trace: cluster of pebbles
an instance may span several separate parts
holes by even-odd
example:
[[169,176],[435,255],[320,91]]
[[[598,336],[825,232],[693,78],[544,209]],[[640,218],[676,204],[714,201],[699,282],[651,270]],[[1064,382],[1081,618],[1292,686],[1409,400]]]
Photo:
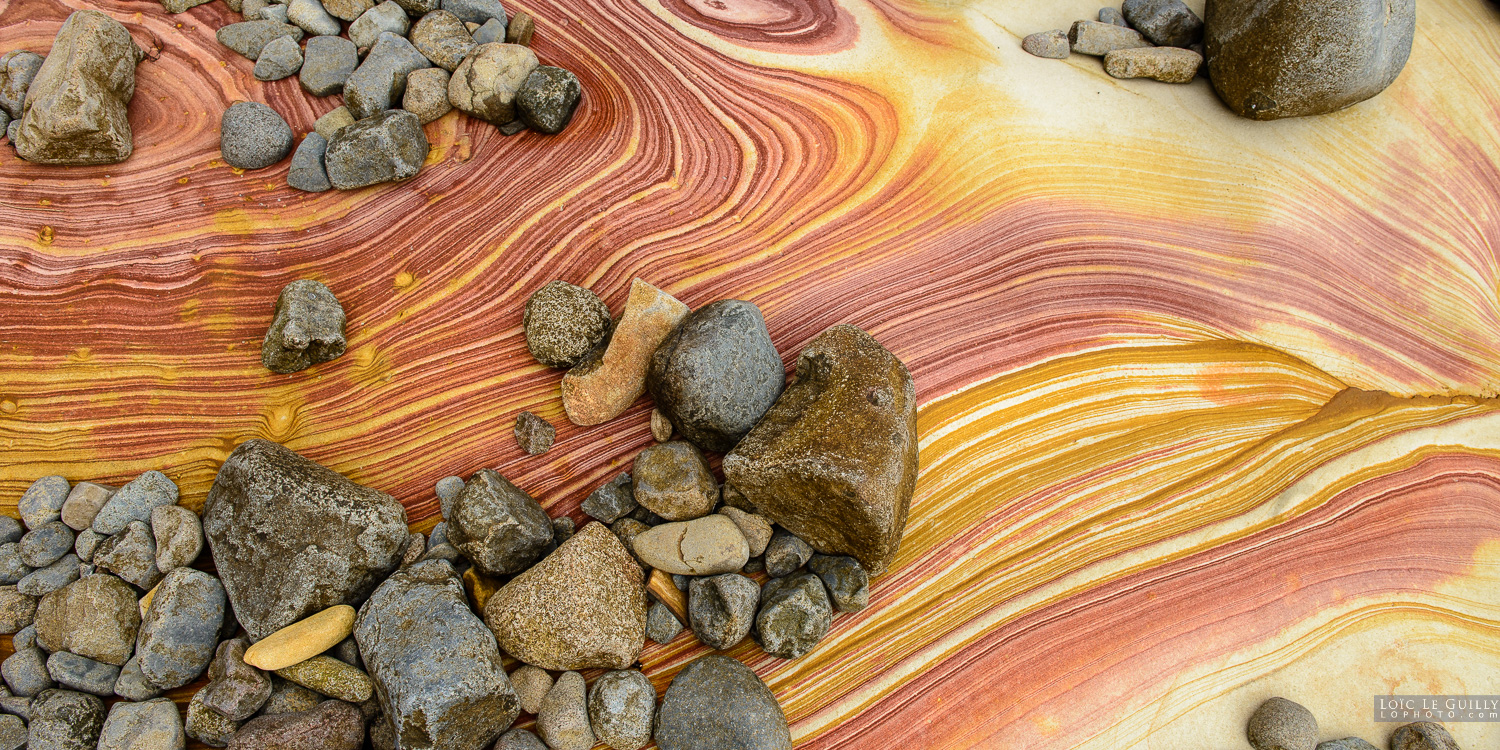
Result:
[[[178,487],[160,471],[149,471],[120,488],[50,476],[36,481],[17,504],[23,522],[0,518],[0,632],[13,633],[16,652],[1,664],[0,750],[172,750],[193,741],[241,750],[341,750],[439,747],[460,750],[585,750],[600,743],[613,748],[791,750],[790,727],[774,695],[750,668],[726,654],[703,655],[676,674],[661,698],[638,664],[648,638],[664,645],[690,630],[701,643],[725,651],[751,638],[768,653],[790,660],[808,653],[829,632],[835,612],[858,612],[869,603],[869,579],[891,564],[904,529],[916,472],[915,392],[905,366],[864,332],[850,325],[831,327],[804,347],[791,385],[758,308],[746,301],[722,300],[694,310],[638,279],[618,321],[593,292],[561,281],[545,285],[526,304],[527,345],[540,362],[567,370],[562,390],[569,415],[595,424],[617,416],[643,393],[652,393],[654,444],[581,503],[585,522],[550,517],[537,500],[491,468],[436,483],[442,520],[427,533],[413,532],[401,503],[273,442],[254,438],[239,445],[222,464],[199,515],[178,504]],[[344,314],[326,286],[301,280],[282,290],[262,354],[268,368],[293,371],[342,353]],[[529,453],[545,453],[556,433],[544,419],[523,412],[516,436]],[[206,678],[182,715],[163,694]],[[705,452],[723,453],[724,483],[717,480]],[[523,712],[535,715],[535,731],[512,726]],[[521,663],[508,673],[502,653]]]
[[[225,0],[246,19],[218,29],[218,42],[255,62],[254,77],[265,82],[296,76],[303,90],[317,97],[341,95],[343,105],[321,116],[293,153],[293,130],[277,112],[262,103],[235,102],[221,120],[221,152],[227,165],[244,170],[266,168],[293,154],[287,183],[302,191],[345,190],[412,178],[421,169],[430,147],[422,126],[456,109],[497,126],[507,136],[529,129],[554,135],[566,128],[583,94],[577,76],[563,68],[541,65],[529,45],[536,25],[524,11],[511,18],[498,0],[277,0]],[[209,0],[163,0],[169,11],[177,12]]]
[[[1246,730],[1247,739],[1255,750],[1378,750],[1374,745],[1361,738],[1349,737],[1318,742],[1319,728],[1314,715],[1304,706],[1281,697],[1273,697],[1262,703],[1250,717]],[[1391,733],[1388,740],[1389,750],[1461,750],[1446,729],[1439,723],[1422,721],[1402,725]]]
[[1181,0],[1125,0],[1122,8],[1104,7],[1099,11],[1097,20],[1078,20],[1066,31],[1060,29],[1032,34],[1023,39],[1022,46],[1027,53],[1043,58],[1064,59],[1074,53],[1102,57],[1105,71],[1110,76],[1121,79],[1145,78],[1170,83],[1189,83],[1203,71],[1203,21]]

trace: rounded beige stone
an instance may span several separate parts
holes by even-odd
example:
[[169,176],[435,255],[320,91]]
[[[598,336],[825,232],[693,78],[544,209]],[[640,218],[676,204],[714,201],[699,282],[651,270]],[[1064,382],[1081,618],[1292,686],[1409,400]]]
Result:
[[349,636],[352,632],[357,612],[349,605],[335,605],[273,633],[250,647],[243,656],[246,664],[268,671],[275,671],[309,659],[332,648]]

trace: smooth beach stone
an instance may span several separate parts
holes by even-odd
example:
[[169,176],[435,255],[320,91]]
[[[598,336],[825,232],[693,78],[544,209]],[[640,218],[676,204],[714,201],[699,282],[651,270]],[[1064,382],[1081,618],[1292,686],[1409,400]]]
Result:
[[719,499],[719,489],[707,460],[694,444],[684,441],[673,441],[645,447],[635,458],[632,469],[632,495],[635,502],[669,521],[682,521],[699,518],[712,513]]
[[21,562],[32,569],[48,566],[60,559],[72,549],[75,539],[73,531],[59,520],[53,520],[33,528],[20,538],[18,549]]
[[28,746],[29,750],[95,750],[106,716],[103,702],[95,696],[69,690],[53,689],[42,692],[32,702]]
[[1299,704],[1279,697],[1273,697],[1262,703],[1250,717],[1246,730],[1247,740],[1257,750],[1314,750],[1317,743],[1318,728],[1317,723],[1311,712]]
[[349,27],[349,39],[360,49],[372,48],[378,40],[380,35],[387,32],[400,36],[405,36],[409,30],[411,21],[404,10],[393,0],[385,0],[360,15]]
[[1117,50],[1107,53],[1104,59],[1105,72],[1110,76],[1119,79],[1129,79],[1144,78],[1166,83],[1190,83],[1196,78],[1203,61],[1201,55],[1191,50],[1172,47],[1155,47]]
[[416,176],[426,160],[430,146],[420,122],[415,114],[401,110],[387,110],[340,129],[331,139],[325,157],[325,165],[330,182],[336,189],[349,190],[389,182],[400,182]]
[[547,746],[533,733],[526,729],[517,728],[508,730],[499,738],[492,750],[548,750]]
[[432,65],[406,38],[384,31],[379,36],[359,67],[349,76],[344,85],[344,104],[358,121],[377,116],[396,106],[404,95],[407,75],[416,70]]
[[706,748],[736,748],[742,750],[792,750],[791,737],[785,716],[776,698],[755,673],[737,660],[719,655],[707,655],[698,658],[675,676],[663,697],[658,711],[655,729],[655,740],[660,750],[702,750]]
[[276,81],[292,76],[299,71],[303,63],[302,47],[290,37],[279,37],[270,42],[262,49],[253,69],[253,74],[256,79],[262,81]]
[[633,480],[630,474],[622,473],[590,494],[581,505],[583,512],[606,524],[611,524],[639,507],[633,496]]
[[257,59],[265,46],[275,39],[282,37],[290,37],[295,41],[300,42],[304,35],[304,30],[294,25],[276,20],[249,20],[220,27],[215,34],[220,44],[253,61]]
[[128,701],[146,701],[160,696],[163,691],[148,681],[140,670],[138,659],[132,657],[121,669],[114,686],[114,694]]
[[314,130],[326,139],[331,139],[339,130],[354,123],[354,119],[346,107],[340,106],[319,117],[314,124]]
[[323,4],[324,8],[330,15],[347,22],[352,22],[356,20],[365,12],[374,7],[374,0],[324,0]]
[[292,681],[326,696],[357,704],[367,700],[374,694],[374,685],[369,676],[358,668],[326,655],[321,655],[275,671],[276,675]]
[[81,576],[80,559],[71,552],[49,566],[35,570],[20,580],[15,589],[18,594],[38,598],[57,590],[77,580]]
[[332,189],[332,185],[328,178],[324,160],[328,141],[317,131],[306,135],[294,152],[288,175],[288,185],[304,192],[324,192]]
[[402,100],[402,108],[416,115],[423,125],[435,121],[452,110],[447,94],[450,75],[447,71],[439,67],[419,69],[408,74],[406,90]]
[[263,670],[274,671],[306,660],[334,648],[347,639],[353,631],[357,611],[348,605],[335,605],[279,630],[254,644],[243,654],[246,663]]
[[497,20],[503,27],[508,19],[507,12],[500,0],[442,0],[440,8],[453,14],[464,22],[484,24],[491,20]]
[[535,28],[534,19],[528,12],[520,11],[512,18],[505,32],[504,41],[508,43],[529,46],[533,37]]
[[813,555],[808,564],[809,569],[821,579],[830,598],[839,611],[847,613],[859,612],[866,608],[869,602],[869,580],[866,572],[854,558],[846,556]]
[[719,510],[719,514],[725,516],[735,523],[746,539],[750,557],[757,557],[763,554],[773,535],[774,531],[770,522],[763,517],[729,506],[725,506]]
[[[293,133],[283,118],[274,110],[264,104],[240,101],[232,104],[223,114],[220,127],[221,154],[226,164],[232,167],[249,170],[266,168],[282,160],[292,151]],[[103,533],[114,533],[100,526],[96,519],[95,528]],[[101,512],[101,517],[110,510],[108,505]],[[125,492],[127,485],[116,497]]]
[[759,642],[767,653],[786,659],[798,658],[810,652],[827,633],[832,623],[832,608],[823,585],[815,575],[805,573],[800,575],[768,581],[761,593],[761,601],[755,627]]
[[93,9],[73,11],[57,33],[48,55],[28,87],[22,115],[11,126],[10,139],[21,159],[38,164],[84,165],[114,164],[125,160],[133,153],[133,137],[127,109],[135,90],[135,67],[144,57],[144,52],[136,46],[125,27],[110,17]]
[[0,675],[11,692],[21,697],[33,697],[44,691],[54,687],[55,683],[47,666],[48,655],[39,648],[33,648],[17,650],[0,663]]
[[[23,719],[13,715],[2,715],[0,719],[0,750],[20,750],[26,746],[28,739],[28,729]],[[174,750],[171,748],[164,748],[164,750]]]
[[448,540],[483,573],[492,576],[514,574],[525,570],[542,556],[553,537],[550,519],[534,499],[493,470],[483,469],[474,474],[454,502],[448,525]]
[[1126,21],[1152,43],[1161,46],[1184,48],[1202,40],[1204,24],[1201,18],[1181,0],[1124,0],[1121,12]]
[[182,720],[175,704],[167,699],[157,699],[139,703],[120,701],[111,706],[103,726],[98,745],[98,750],[183,750],[186,745],[186,736]]
[[315,280],[299,279],[284,286],[278,295],[271,324],[261,345],[261,362],[267,369],[280,374],[294,373],[318,364],[336,359],[345,353],[347,344],[345,336],[346,315],[339,301],[327,286]]
[[148,525],[140,521],[131,521],[124,531],[101,542],[92,561],[99,569],[107,570],[140,589],[151,590],[162,580],[162,575],[156,565],[157,548]]
[[308,38],[303,53],[303,60],[298,72],[299,83],[304,90],[314,96],[329,96],[341,93],[348,78],[359,65],[359,57],[355,43],[339,36],[327,35]]
[[0,545],[7,544],[18,543],[20,538],[24,535],[25,531],[20,522],[16,519],[9,516],[0,515]]
[[34,570],[21,561],[19,542],[11,542],[0,545],[0,584],[8,585],[18,583]]
[[509,675],[522,711],[533,714],[539,712],[542,701],[555,682],[547,671],[535,666],[523,664]]
[[410,30],[410,40],[414,47],[436,66],[448,71],[453,71],[475,46],[472,36],[458,17],[445,10],[434,10],[422,16]]
[[1316,750],[1379,750],[1374,745],[1362,739],[1353,737],[1340,739],[1321,742],[1317,745]]
[[203,674],[213,659],[226,609],[225,591],[219,579],[196,569],[178,568],[167,574],[158,587],[142,620],[137,642],[136,654],[142,673],[153,685],[169,690],[188,684]]
[[245,663],[244,656],[249,643],[244,637],[220,642],[208,671],[209,682],[200,692],[200,699],[205,705],[218,711],[233,720],[242,721],[254,716],[270,697],[272,686],[269,676],[259,669]]
[[498,19],[490,18],[471,31],[472,36],[476,45],[492,43],[507,43],[507,29],[506,24]]
[[585,681],[579,672],[568,671],[560,675],[544,699],[538,712],[536,725],[538,733],[547,746],[553,750],[588,750],[594,746],[596,740],[591,728],[587,701]]
[[113,696],[113,688],[121,668],[66,652],[58,652],[49,656],[46,665],[47,671],[52,680],[62,687],[103,697]]
[[1152,46],[1139,32],[1132,29],[1095,21],[1080,20],[1074,23],[1069,31],[1068,36],[1072,52],[1101,57],[1113,50]]
[[403,747],[482,747],[491,742],[513,722],[520,710],[519,701],[505,670],[493,633],[470,608],[462,585],[450,565],[436,560],[417,564],[391,575],[362,607],[354,633],[361,653],[377,686],[381,705]]
[[319,0],[291,0],[287,5],[288,21],[306,31],[311,36],[335,36],[342,32],[342,26],[336,18],[329,14]]
[[435,484],[434,491],[439,498],[441,515],[445,520],[452,515],[452,503],[464,489],[466,482],[461,476],[449,476],[440,480]]
[[253,640],[262,639],[284,627],[337,604],[355,605],[363,601],[379,582],[396,569],[409,536],[405,509],[392,496],[360,485],[277,444],[255,438],[239,445],[220,469],[204,505],[203,528],[237,620]]
[[261,716],[244,723],[228,742],[230,750],[360,750],[365,736],[364,720],[358,707],[344,701],[330,700],[321,703],[309,711]]
[[648,612],[646,633],[648,638],[657,643],[664,645],[671,642],[684,629],[682,624],[667,606],[659,602],[653,602]]
[[742,569],[750,556],[748,545],[743,534],[735,523],[727,517],[716,513],[690,521],[662,524],[640,533],[633,538],[632,546],[638,559],[645,565],[673,574],[702,576],[733,572]]
[[202,550],[203,540],[200,517],[192,510],[176,505],[155,507],[150,516],[151,531],[156,543],[156,567],[164,574],[174,569],[189,565],[196,560]]
[[1100,9],[1097,16],[1097,20],[1102,23],[1106,23],[1129,28],[1129,24],[1125,19],[1123,14],[1120,9],[1106,6]]
[[60,520],[61,510],[71,492],[71,486],[67,478],[57,475],[53,475],[40,478],[32,483],[17,502],[17,511],[28,528],[35,529],[47,523]]
[[615,750],[637,750],[650,742],[656,703],[656,693],[650,681],[640,670],[619,670],[607,672],[600,676],[589,690],[588,716],[596,738]]
[[1441,724],[1426,721],[1407,724],[1397,728],[1390,736],[1390,750],[1459,750],[1459,746],[1449,733]]
[[1071,47],[1067,32],[1060,30],[1033,33],[1024,38],[1022,42],[1022,47],[1027,53],[1037,57],[1051,59],[1064,59],[1070,56]]
[[[117,490],[111,487],[89,482],[80,482],[72,488],[61,508],[60,519],[71,528],[79,532],[89,529],[95,517]],[[5,541],[3,535],[0,535],[0,541]]]
[[731,486],[764,517],[798,536],[821,553],[854,556],[871,575],[883,573],[896,557],[905,528],[918,469],[915,386],[905,365],[864,331],[849,325],[838,325],[816,336],[799,355],[796,379],[744,439],[723,460],[727,498]]
[[0,110],[4,110],[13,120],[19,120],[23,113],[23,106],[27,91],[44,62],[45,58],[37,53],[16,49],[0,55]]
[[141,612],[134,592],[129,585],[112,575],[96,574],[86,576],[43,597],[36,609],[36,634],[38,645],[52,652],[67,651],[112,665],[123,665],[134,650],[141,621]]

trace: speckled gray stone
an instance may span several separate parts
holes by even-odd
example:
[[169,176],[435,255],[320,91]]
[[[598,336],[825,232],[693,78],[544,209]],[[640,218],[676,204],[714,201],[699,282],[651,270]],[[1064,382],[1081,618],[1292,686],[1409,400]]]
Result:
[[507,12],[500,0],[442,0],[441,9],[450,12],[466,23],[473,23],[484,24],[492,19],[496,20],[503,26],[508,22]]
[[114,691],[116,695],[129,701],[144,701],[152,699],[160,695],[163,691],[148,681],[140,670],[138,658],[132,657],[121,669],[114,686]]
[[66,652],[58,652],[49,656],[46,665],[49,676],[62,687],[103,697],[113,696],[113,688],[121,668]]
[[39,526],[35,526],[20,539],[18,550],[21,562],[30,568],[40,568],[50,565],[60,559],[72,549],[75,538],[73,530],[59,520],[52,520]]
[[419,532],[413,532],[403,553],[400,567],[405,567],[415,563],[423,558],[428,548],[425,536]]
[[1316,750],[1378,750],[1374,745],[1362,739],[1353,737],[1339,739],[1321,742],[1316,746]]
[[790,732],[783,712],[775,697],[755,673],[739,661],[719,655],[707,655],[697,659],[676,675],[662,698],[655,727],[655,740],[660,750],[701,750],[705,748],[735,748],[739,750],[792,750]]
[[559,545],[567,541],[576,531],[576,525],[571,517],[564,516],[552,519],[551,523],[553,528],[553,540],[555,544]]
[[550,520],[539,504],[526,493],[493,470],[482,469],[473,476],[454,502],[453,515],[448,521],[448,539],[484,574],[494,576],[520,573],[539,559],[553,536]]
[[21,562],[19,542],[11,542],[0,545],[0,584],[15,584],[31,573],[33,569]]
[[808,563],[809,569],[821,579],[831,600],[839,611],[847,613],[859,612],[866,608],[869,602],[869,579],[867,573],[855,558],[844,556],[828,556],[815,554]]
[[622,473],[594,491],[584,500],[581,507],[584,513],[606,524],[611,524],[636,509],[637,505],[633,495],[631,474]]
[[175,704],[166,698],[137,703],[117,702],[110,709],[99,739],[98,750],[184,750],[186,739],[182,719]]
[[1131,26],[1156,45],[1184,48],[1201,40],[1203,33],[1203,20],[1181,0],[1124,0],[1121,11],[1124,18]]
[[1022,40],[1022,49],[1029,54],[1046,59],[1065,59],[1070,56],[1071,48],[1067,32],[1059,29],[1034,33],[1027,36]]
[[585,680],[579,672],[568,671],[560,675],[544,699],[538,712],[536,725],[538,733],[547,746],[553,750],[589,750],[596,742],[591,728],[587,702]]
[[1397,728],[1390,736],[1390,750],[1459,750],[1459,746],[1449,733],[1441,724],[1426,721],[1407,724]]
[[37,597],[24,594],[15,586],[0,586],[0,634],[12,634],[33,623],[38,605]]
[[46,523],[59,520],[61,515],[61,510],[71,490],[71,485],[65,477],[54,475],[43,477],[33,482],[17,502],[17,510],[28,528],[35,529]]
[[203,545],[201,522],[198,515],[191,510],[177,505],[154,507],[150,517],[150,528],[156,544],[156,567],[164,574],[179,567],[190,565],[201,553]]
[[393,0],[387,0],[366,11],[349,26],[349,38],[360,49],[372,48],[376,43],[380,35],[387,32],[404,37],[410,28],[411,21],[405,11]]
[[6,111],[12,119],[19,120],[23,112],[22,108],[27,90],[43,64],[44,57],[36,53],[23,50],[13,50],[0,55],[0,108]]
[[529,351],[541,363],[554,368],[571,368],[608,337],[611,321],[609,309],[591,290],[556,279],[531,294],[524,309],[523,327]]
[[148,525],[140,521],[131,521],[124,531],[100,543],[92,562],[100,569],[113,573],[127,582],[145,591],[152,589],[161,581],[162,575],[156,565],[156,546]]
[[601,675],[589,689],[588,714],[593,732],[597,739],[615,750],[638,750],[650,741],[656,705],[655,691],[650,680],[640,670],[616,670]]
[[374,0],[323,0],[323,6],[327,12],[337,18],[347,22],[352,22],[356,20],[365,12],[374,7]]
[[95,696],[73,691],[54,689],[43,692],[33,699],[31,708],[32,718],[29,725],[29,750],[95,750],[106,715],[103,702]]
[[434,526],[429,533],[428,538],[428,548],[443,544],[448,543],[447,522],[440,522]]
[[766,548],[764,555],[767,574],[774,579],[788,576],[810,560],[814,550],[801,538],[783,529],[777,528]]
[[247,720],[258,711],[270,697],[272,688],[271,681],[266,673],[243,662],[244,654],[249,645],[248,639],[236,638],[220,643],[209,668],[209,683],[202,689],[200,698],[204,704],[237,721]]
[[515,728],[507,731],[499,738],[494,746],[493,750],[548,750],[546,745],[533,733],[527,729]]
[[288,36],[299,42],[305,34],[301,28],[287,23],[270,20],[252,20],[227,25],[219,28],[216,33],[217,40],[225,46],[251,60],[256,60],[267,43],[279,37]]
[[361,608],[354,633],[385,713],[394,724],[395,732],[408,747],[480,747],[493,741],[519,714],[519,701],[504,670],[497,643],[490,631],[469,607],[463,586],[447,562],[424,561],[391,575]]
[[412,28],[409,37],[413,46],[435,65],[451,72],[475,46],[474,41],[461,19],[446,10],[434,10],[422,16]]
[[267,369],[280,374],[289,374],[336,359],[345,353],[347,345],[345,336],[346,316],[340,303],[329,288],[316,280],[300,279],[283,286],[275,304],[273,319],[261,346],[261,362]]
[[18,542],[20,538],[24,535],[25,531],[20,522],[16,519],[9,516],[0,515],[0,544],[6,544]]
[[1101,8],[1097,15],[1097,20],[1102,23],[1106,23],[1124,27],[1130,26],[1119,9],[1107,6]]
[[1299,704],[1280,697],[1272,697],[1261,704],[1251,716],[1246,729],[1247,739],[1256,750],[1314,750],[1317,741],[1318,729],[1317,723],[1311,712]]
[[32,697],[45,690],[52,688],[55,684],[47,667],[47,654],[39,648],[34,647],[16,651],[0,663],[0,673],[10,691],[16,695],[26,697]]
[[287,5],[288,21],[306,31],[311,36],[335,36],[342,32],[342,26],[337,19],[327,12],[320,0],[291,0]]
[[517,416],[513,432],[519,447],[529,455],[540,455],[546,452],[552,445],[555,439],[555,428],[544,419],[528,411],[522,411]]
[[270,675],[272,686],[269,696],[260,711],[261,715],[272,715],[286,713],[294,713],[309,710],[315,707],[325,699],[321,694],[303,686],[275,675]]
[[1074,23],[1070,29],[1068,37],[1072,52],[1102,57],[1112,50],[1152,46],[1139,32],[1132,29],[1095,21],[1080,20]]
[[86,528],[76,534],[74,549],[81,563],[92,563],[98,547],[108,537],[92,530],[91,528]]
[[357,704],[370,700],[375,692],[375,686],[368,674],[358,668],[324,654],[275,671],[278,676],[289,679],[324,695]]
[[36,637],[35,624],[25,627],[13,634],[12,641],[12,649],[17,650],[34,647],[36,646]]
[[[26,746],[28,739],[28,730],[24,721],[19,717],[11,715],[2,715],[0,719],[0,750],[20,750]],[[164,750],[174,750],[171,748],[164,748]]]
[[762,589],[760,609],[756,617],[756,632],[758,641],[767,653],[786,659],[798,658],[810,652],[827,633],[832,623],[832,608],[823,585],[818,577],[808,572],[786,578],[769,580]]
[[344,103],[358,121],[380,114],[397,106],[404,95],[407,75],[420,68],[428,67],[432,64],[405,38],[385,31],[379,37],[361,64],[348,78],[344,87]]
[[471,33],[476,45],[492,43],[504,43],[506,39],[507,28],[506,23],[498,19],[492,18],[482,23],[478,28]]
[[298,74],[301,87],[313,96],[330,96],[342,92],[346,81],[360,63],[356,46],[352,41],[338,36],[315,36],[308,39],[303,52],[303,60]]
[[516,94],[515,103],[519,118],[531,128],[545,134],[558,134],[566,128],[575,112],[581,99],[582,89],[580,82],[574,74],[564,69],[552,66],[538,65],[528,76]]
[[71,528],[77,531],[88,530],[97,514],[117,490],[109,486],[88,482],[80,482],[72,488],[61,510],[61,520]]
[[390,495],[364,487],[277,444],[255,438],[240,445],[223,464],[204,505],[203,528],[236,617],[253,640],[263,638],[281,628],[336,604],[360,604],[379,581],[397,568],[408,534],[405,509]]
[[138,638],[137,655],[142,672],[152,684],[168,690],[180,687],[198,678],[212,661],[219,631],[224,618],[226,601],[224,589],[219,580],[204,572],[189,568],[179,568],[164,576],[143,619]]
[[646,633],[648,637],[656,643],[665,645],[673,640],[683,630],[683,626],[670,609],[660,602],[653,602],[648,612]]
[[322,135],[315,132],[306,135],[294,153],[287,178],[289,186],[307,192],[323,192],[333,188],[328,178],[324,163],[327,141]]
[[7,715],[18,717],[25,721],[30,721],[30,707],[32,699],[28,697],[15,695],[7,695],[0,698],[0,711]]
[[141,615],[136,594],[129,585],[112,575],[97,574],[87,576],[43,597],[36,610],[36,632],[38,644],[49,651],[68,651],[113,665],[123,665],[130,656],[137,638]]
[[256,79],[262,81],[276,81],[292,76],[299,71],[303,63],[303,53],[300,45],[290,37],[278,37],[270,42],[262,49],[253,69],[253,74]]
[[[333,187],[343,190],[355,189],[381,183],[402,181],[416,176],[425,162],[429,149],[429,143],[417,116],[409,112],[389,109],[339,130],[330,141],[325,157],[325,165]],[[404,87],[405,73],[401,77]]]
[[27,596],[40,597],[66,586],[79,578],[81,573],[79,558],[70,552],[49,566],[35,570],[22,579],[16,586],[17,593]]
[[518,699],[518,703],[522,711],[533,714],[540,710],[541,703],[555,681],[547,671],[535,666],[523,664],[510,674],[510,678]]
[[449,476],[437,481],[434,490],[440,502],[440,510],[442,517],[446,519],[451,516],[452,503],[463,490],[465,485],[465,480],[458,476]]
[[[261,169],[277,163],[291,152],[294,134],[283,118],[268,106],[255,102],[234,102],[221,117],[221,156],[229,166],[244,169]],[[97,519],[95,529],[105,533],[114,533],[98,525]],[[107,504],[101,516],[110,510]],[[116,497],[125,492],[127,484]]]
[[694,579],[689,590],[688,605],[690,624],[693,631],[700,641],[712,648],[723,650],[733,647],[748,635],[756,618],[756,611],[761,589],[750,579],[735,572],[718,575]]
[[185,732],[189,737],[212,747],[225,747],[239,727],[241,722],[236,722],[203,704],[200,697],[201,691],[191,699],[186,712],[185,723]]

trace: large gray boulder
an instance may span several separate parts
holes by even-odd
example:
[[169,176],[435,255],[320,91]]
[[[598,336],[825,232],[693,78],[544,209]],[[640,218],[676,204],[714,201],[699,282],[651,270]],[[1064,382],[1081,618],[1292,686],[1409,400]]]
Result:
[[135,66],[144,56],[122,24],[93,9],[75,11],[63,25],[28,90],[15,142],[18,154],[27,161],[50,164],[77,165],[111,164],[123,161],[133,153],[132,131],[127,116],[127,107],[135,91]]
[[391,722],[402,747],[477,750],[488,747],[512,723],[520,711],[518,699],[507,676],[496,641],[488,627],[470,609],[462,584],[447,561],[429,559],[397,572],[384,582],[361,608],[354,632],[364,663],[375,683],[382,709]]
[[279,629],[336,604],[359,605],[377,584],[397,568],[408,536],[406,510],[390,495],[362,486],[278,444],[254,438],[239,445],[222,466],[204,504],[204,531],[235,614],[253,641],[261,639]]
[[1237,114],[1252,119],[1265,120],[1331,113],[1371,98],[1389,86],[1401,72],[1409,56],[1415,31],[1415,0],[1216,0],[1209,0],[1203,29],[1208,74],[1221,99]]

